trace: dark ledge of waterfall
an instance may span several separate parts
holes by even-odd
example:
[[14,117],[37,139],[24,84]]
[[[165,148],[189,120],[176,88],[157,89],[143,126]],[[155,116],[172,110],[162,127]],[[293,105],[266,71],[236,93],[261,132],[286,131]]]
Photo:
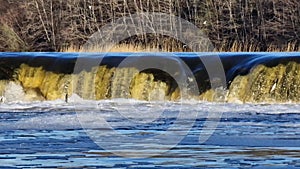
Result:
[[[70,74],[84,70],[89,71],[90,66],[79,66],[82,68],[74,70],[74,68],[79,59],[84,60],[88,63],[98,63],[101,58],[101,63],[97,66],[105,65],[108,67],[118,67],[121,62],[128,57],[136,58],[137,61],[139,57],[146,57],[150,58],[155,56],[162,57],[159,64],[167,66],[172,61],[181,60],[185,62],[194,74],[198,83],[205,86],[210,86],[208,74],[202,61],[202,59],[210,60],[208,58],[212,57],[216,58],[217,56],[221,60],[226,77],[227,87],[228,87],[235,77],[239,75],[247,75],[253,67],[260,65],[264,65],[267,67],[273,67],[281,64],[285,65],[291,62],[300,63],[300,52],[286,52],[271,53],[267,52],[241,53],[35,53],[10,53],[4,52],[0,54],[0,80],[5,80],[12,79],[15,71],[22,64],[26,64],[33,67],[38,67],[42,66],[45,70],[55,72],[55,73]],[[158,79],[163,79],[166,74],[158,70],[145,70],[154,74]],[[203,91],[209,88],[206,87]],[[133,62],[135,59],[131,59]]]

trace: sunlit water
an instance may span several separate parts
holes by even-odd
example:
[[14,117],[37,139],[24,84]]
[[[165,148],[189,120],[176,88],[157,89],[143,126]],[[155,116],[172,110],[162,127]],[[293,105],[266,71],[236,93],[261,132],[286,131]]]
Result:
[[[68,103],[61,101],[26,103],[21,102],[15,103],[4,103],[0,105],[0,164],[2,168],[14,167],[19,168],[54,168],[58,167],[67,168],[191,168],[300,168],[300,104],[262,104],[258,105],[246,104],[211,103],[192,101],[186,101],[182,103],[162,102],[146,102],[130,100],[116,99],[117,100],[93,101],[80,101]],[[197,119],[185,138],[168,151],[153,157],[133,158],[116,155],[102,148],[92,140],[83,128],[81,122],[86,123],[88,128],[99,131],[98,125],[103,122],[96,118],[97,114],[101,114],[112,127],[121,133],[141,139],[161,134],[175,122],[179,111],[185,113],[187,121],[193,121],[192,114],[197,112]],[[208,121],[218,124],[212,136],[205,143],[199,143],[202,134],[206,132],[202,130],[204,125]],[[142,152],[151,154],[155,150],[147,149],[135,152],[134,144],[132,150],[118,145],[119,150],[129,154]],[[206,119],[208,113],[221,113],[222,119]],[[81,118],[80,123],[78,119],[77,113],[86,113]],[[182,131],[187,126],[182,125]],[[138,111],[143,115],[137,116]]]

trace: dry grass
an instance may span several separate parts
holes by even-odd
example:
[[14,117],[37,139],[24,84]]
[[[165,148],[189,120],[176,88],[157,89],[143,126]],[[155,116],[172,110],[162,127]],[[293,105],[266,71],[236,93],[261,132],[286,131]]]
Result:
[[88,48],[88,49],[74,45],[69,46],[69,47],[62,49],[61,52],[183,52],[187,50],[188,49],[183,48],[183,45],[175,42],[176,41],[172,40],[167,41],[167,40],[161,45],[156,44],[158,43],[152,42],[150,44],[146,44],[146,45],[141,43],[133,44],[127,44],[123,43],[123,44],[103,46],[100,47],[96,46],[92,46],[92,48]]
[[[71,46],[67,48],[62,50],[62,52],[183,52],[184,50],[185,49],[181,49],[169,47],[159,49],[159,48],[152,45],[147,46],[139,44],[140,45],[130,44],[122,44],[114,46],[98,47],[94,47],[90,49],[84,49],[80,47],[75,46]],[[237,42],[234,42],[231,47],[226,47],[225,45],[219,48],[220,49],[215,49],[214,52],[260,52],[260,46],[257,44],[250,44],[245,46]],[[300,46],[299,46],[295,43],[289,43],[283,47],[280,48],[274,45],[269,45],[266,51],[267,52],[300,52]],[[200,51],[196,51],[194,52],[198,52]]]
[[[71,46],[67,48],[62,50],[62,52],[155,52],[164,51],[157,48],[148,46],[149,47],[144,47],[141,45],[125,44],[121,44],[119,45],[113,46],[99,47],[95,47],[88,49],[84,49],[81,47]],[[168,52],[170,52],[169,50]]]
[[[260,52],[261,47],[260,44],[252,43],[250,43],[246,45],[244,45],[236,41],[229,47],[226,46],[226,45],[219,47],[221,48],[216,50],[216,51],[225,52]],[[271,44],[269,45],[265,51],[266,52],[299,52],[300,50],[300,46],[295,43],[290,42],[285,45],[283,45],[279,47],[277,45]],[[225,44],[226,44],[226,42],[222,43]]]

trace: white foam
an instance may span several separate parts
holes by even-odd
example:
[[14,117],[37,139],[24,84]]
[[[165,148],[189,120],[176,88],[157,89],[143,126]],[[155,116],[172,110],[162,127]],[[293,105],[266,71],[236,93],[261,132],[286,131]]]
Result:
[[21,92],[19,87],[14,84],[11,84],[11,89],[18,89],[20,95],[16,95],[17,91],[16,93],[11,95],[4,95],[8,100],[7,102],[0,104],[0,112],[39,112],[60,111],[64,112],[85,111],[112,110],[126,110],[130,111],[133,108],[137,108],[136,111],[131,112],[136,113],[139,109],[152,111],[156,109],[156,110],[171,109],[177,110],[192,111],[206,111],[238,113],[248,112],[272,114],[293,113],[300,113],[300,104],[254,104],[224,103],[204,102],[193,100],[183,100],[182,102],[160,101],[150,101],[152,102],[129,99],[122,99],[102,100],[98,101],[88,100],[84,100],[74,93],[69,99],[69,103],[65,103],[65,101],[61,99],[53,101],[41,101],[27,102],[22,99],[24,93]]
[[84,101],[84,99],[83,99],[78,95],[74,93],[74,94],[71,95],[69,99],[69,102],[72,103],[76,103]]
[[18,84],[17,84],[14,82],[10,81],[6,87],[5,88],[4,96],[6,100],[6,102],[12,102],[21,101],[25,101],[25,93],[22,86]]
[[[124,118],[128,118],[127,121],[120,121],[114,125],[127,125],[139,123],[143,124],[152,122],[155,119],[165,110],[169,113],[164,115],[171,118],[178,118],[176,112],[181,111],[184,113],[184,119],[194,118],[193,113],[198,113],[198,117],[205,118],[208,113],[226,113],[226,117],[240,117],[241,114],[250,113],[257,114],[255,113],[275,114],[300,113],[300,104],[245,104],[223,103],[201,102],[196,103],[194,102],[190,103],[186,102],[182,103],[174,102],[149,102],[133,100],[121,99],[107,100],[97,101],[81,100],[79,96],[74,95],[71,100],[74,99],[72,103],[65,103],[64,100],[31,102],[16,102],[0,104],[0,112],[14,112],[27,113],[27,115],[15,122],[10,122],[2,121],[0,124],[0,128],[35,129],[46,129],[53,128],[60,129],[81,127],[78,118],[78,114],[81,121],[88,125],[88,127],[99,127],[99,124],[104,124],[104,121],[99,121],[108,118],[120,118],[120,114]],[[33,114],[32,112],[42,112]],[[81,114],[80,114],[73,113],[76,112]]]

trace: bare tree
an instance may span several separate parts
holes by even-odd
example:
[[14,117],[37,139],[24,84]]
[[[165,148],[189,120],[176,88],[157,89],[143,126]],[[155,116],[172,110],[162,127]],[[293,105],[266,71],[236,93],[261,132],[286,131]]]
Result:
[[[179,16],[193,23],[207,33],[216,48],[228,50],[237,44],[240,45],[241,50],[251,50],[254,44],[257,50],[266,50],[268,45],[274,45],[274,47],[282,47],[290,43],[296,43],[299,47],[300,21],[300,0],[288,0],[284,1],[274,0],[219,0],[215,1],[211,0],[25,0],[23,1],[9,1],[15,5],[8,5],[0,10],[2,17],[0,17],[0,24],[9,26],[12,30],[27,48],[26,49],[34,51],[59,51],[63,48],[71,45],[76,46],[81,46],[92,34],[101,29],[102,26],[108,23],[115,22],[119,18],[126,16],[130,17],[137,12],[162,12],[167,14]],[[180,48],[181,44],[177,41],[169,37],[159,35],[154,33],[149,35],[134,36],[120,43],[130,43],[146,45],[162,46],[166,48]],[[0,32],[0,47],[2,43],[1,38],[5,40],[4,34]],[[9,0],[0,0],[7,3]]]

